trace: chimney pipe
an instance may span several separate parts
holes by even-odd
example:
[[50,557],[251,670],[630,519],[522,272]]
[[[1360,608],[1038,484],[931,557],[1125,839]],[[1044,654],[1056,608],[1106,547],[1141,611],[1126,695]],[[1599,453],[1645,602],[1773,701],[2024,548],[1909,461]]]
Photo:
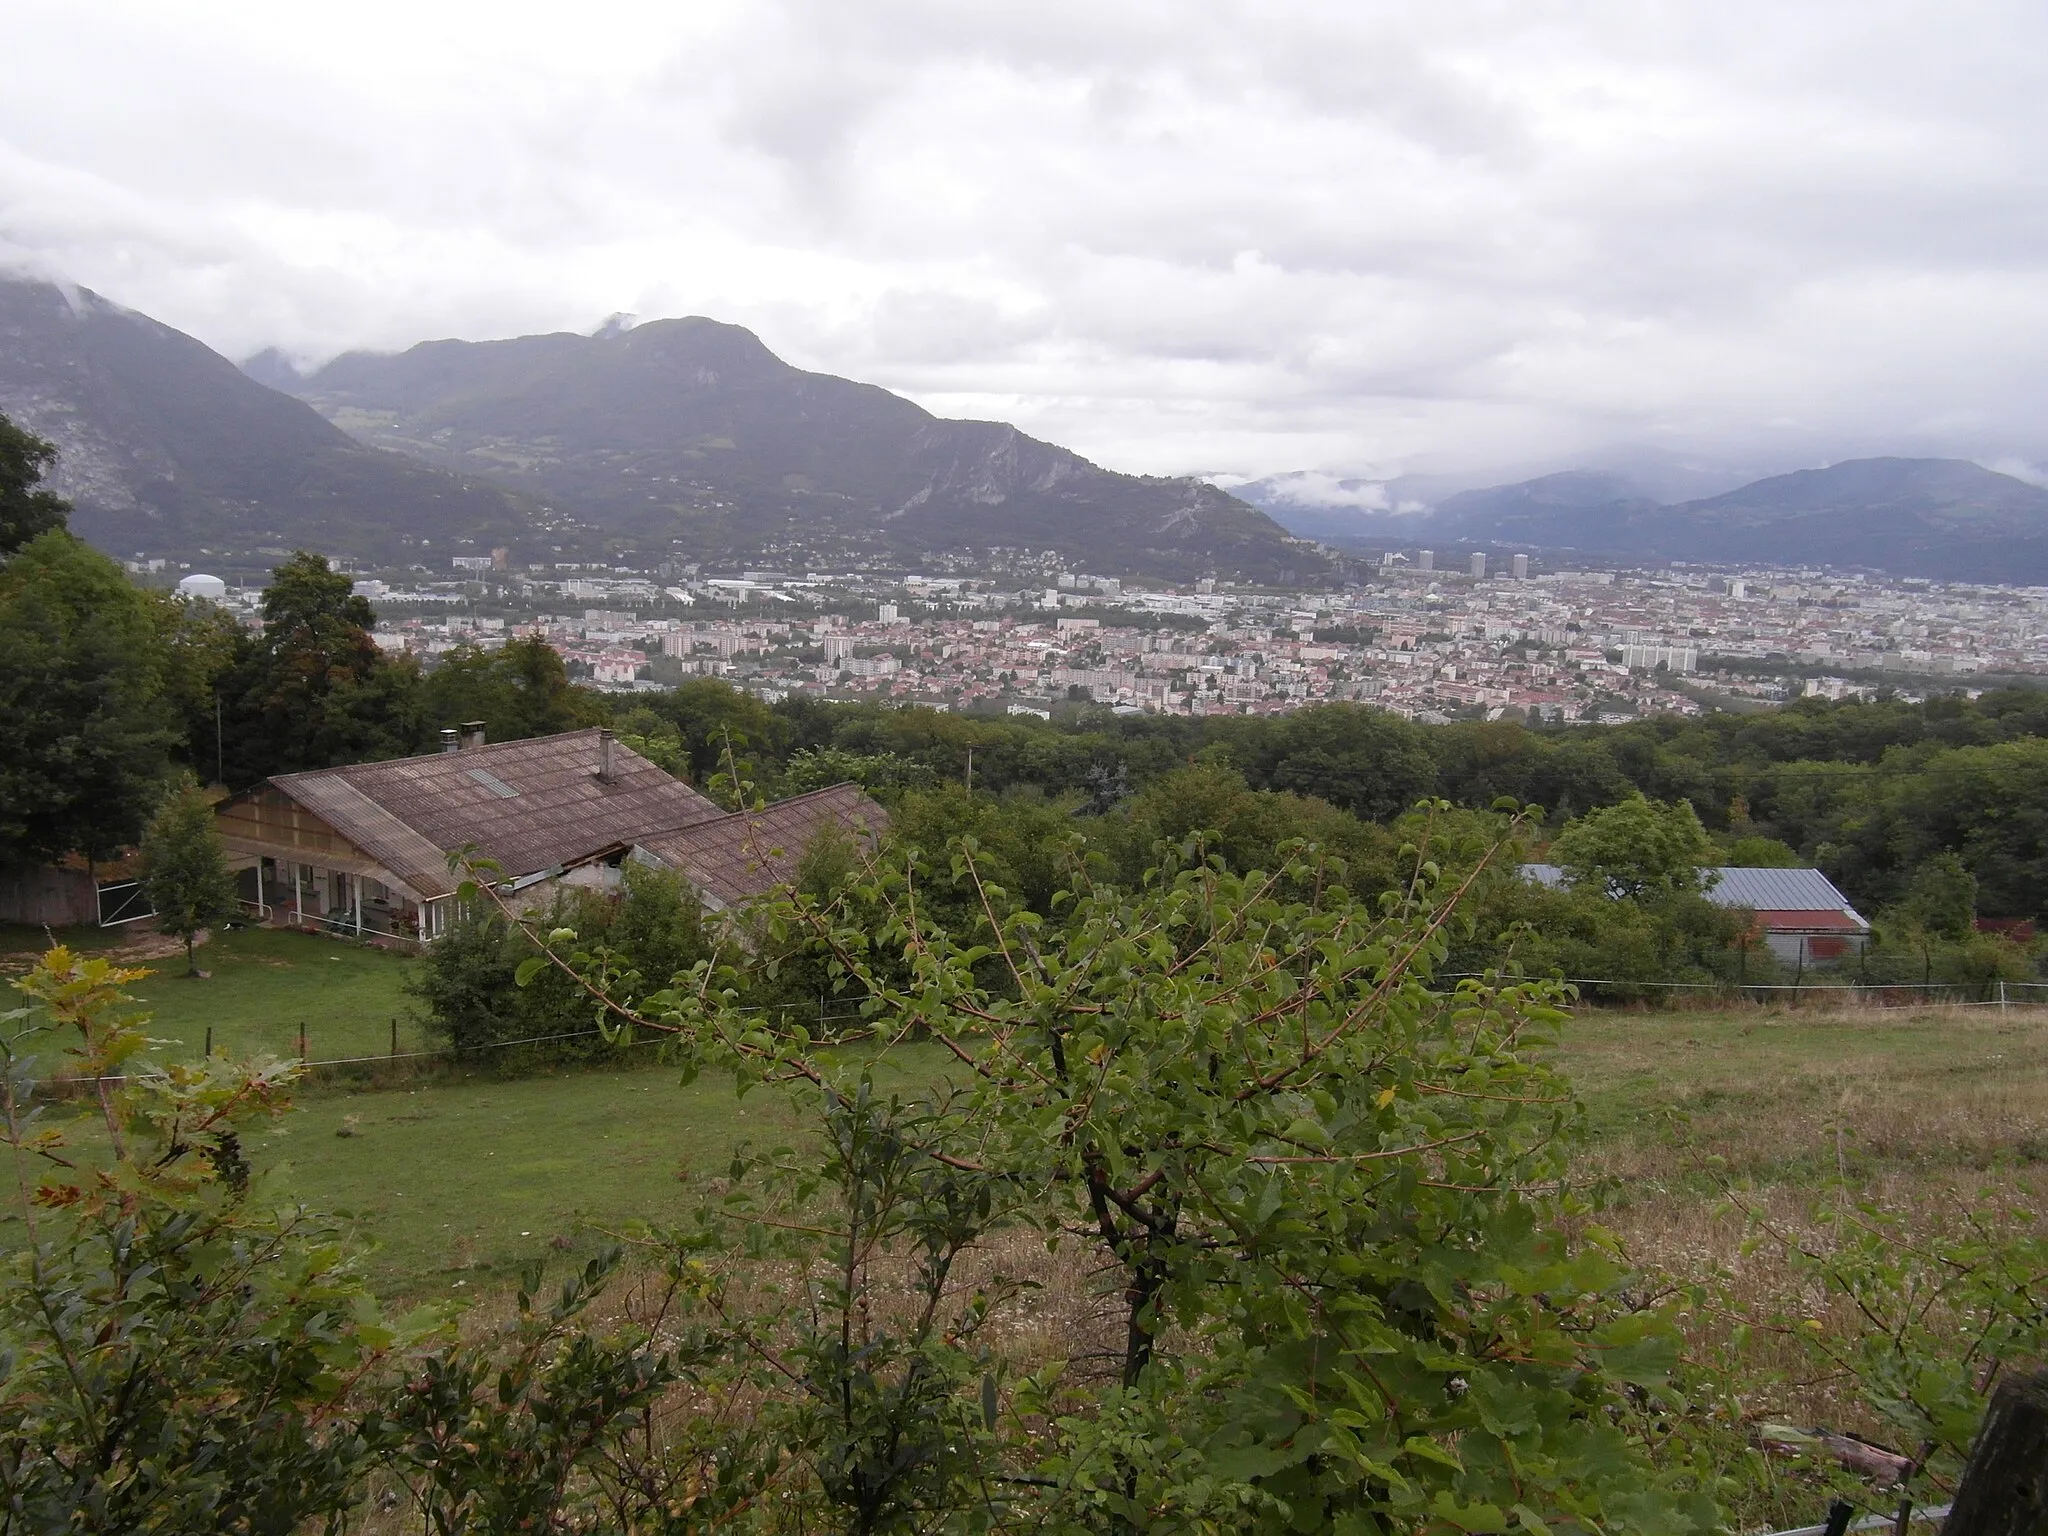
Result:
[[598,734],[598,760],[597,777],[603,782],[610,783],[614,776],[614,745],[615,739],[613,731],[607,728],[600,728]]
[[443,728],[440,732],[440,749],[443,754],[456,753],[460,747],[458,732],[455,728]]
[[479,747],[486,743],[486,729],[484,721],[475,720],[462,723],[460,746],[465,749]]

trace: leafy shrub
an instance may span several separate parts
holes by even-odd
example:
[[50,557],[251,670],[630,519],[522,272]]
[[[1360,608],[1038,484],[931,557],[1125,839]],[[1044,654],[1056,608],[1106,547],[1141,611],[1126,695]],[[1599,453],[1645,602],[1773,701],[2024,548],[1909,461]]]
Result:
[[489,900],[479,897],[426,954],[407,988],[426,1008],[428,1029],[458,1054],[509,1072],[528,1070],[540,1063],[604,1059],[619,1049],[597,1028],[601,1009],[578,979],[557,966],[542,967],[523,987],[516,980],[523,962],[543,954],[532,933],[573,930],[582,946],[603,954],[617,984],[628,995],[661,987],[710,953],[697,903],[679,875],[629,864],[622,868],[623,895],[615,897],[587,890],[562,890],[523,926],[512,922]]

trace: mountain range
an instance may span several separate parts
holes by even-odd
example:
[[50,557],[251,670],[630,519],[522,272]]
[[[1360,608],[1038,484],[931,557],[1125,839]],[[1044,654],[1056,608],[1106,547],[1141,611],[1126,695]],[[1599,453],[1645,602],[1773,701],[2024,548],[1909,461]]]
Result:
[[0,275],[0,411],[58,443],[57,490],[75,500],[77,531],[113,552],[200,556],[221,570],[262,569],[293,546],[445,570],[444,554],[506,546],[521,560],[624,556],[806,564],[1034,549],[1096,574],[1184,578],[1208,574],[1285,583],[1319,579],[1330,567],[1304,540],[1357,549],[1416,546],[1525,548],[1576,558],[1852,566],[1943,579],[2048,584],[2048,490],[1958,459],[1868,458],[1737,483],[1726,467],[1651,454],[1492,486],[1421,476],[1385,481],[1288,474],[1225,491],[1200,479],[1121,475],[1002,423],[946,420],[878,387],[792,367],[741,327],[695,317],[489,342],[432,341],[395,354],[348,353],[306,373],[273,351],[239,367],[193,338],[84,289]]
[[298,545],[369,557],[395,557],[421,529],[451,541],[465,537],[485,547],[531,540],[537,509],[502,489],[360,443],[299,400],[260,385],[197,340],[84,289],[0,278],[0,412],[56,443],[61,453],[52,487],[74,501],[74,531],[110,552],[200,556],[232,572],[236,564],[212,558],[225,551],[261,570]]
[[1452,492],[1424,503],[1411,484],[1280,477],[1238,490],[1261,504],[1294,532],[1354,548],[1490,546],[1611,559],[1681,560],[1700,563],[1856,567],[1900,575],[1986,583],[2048,584],[2048,490],[1968,461],[1934,458],[1872,457],[1766,477],[1712,496],[1662,503],[1629,476],[1595,471],[1566,471],[1508,484]]
[[1052,550],[1089,571],[1192,577],[1217,571],[1259,577],[1307,576],[1323,566],[1264,514],[1204,481],[1119,475],[1003,423],[941,419],[880,387],[793,368],[743,328],[693,316],[584,335],[563,333],[489,342],[433,341],[397,354],[350,353],[285,386],[358,438],[570,508],[620,535],[693,553],[733,549],[772,559],[797,546],[828,563],[886,550],[902,558],[1000,547]]
[[84,289],[0,277],[0,410],[59,444],[58,490],[74,499],[78,532],[118,553],[272,552],[300,545],[377,560],[440,564],[441,552],[506,545],[521,559],[615,555],[820,562],[1010,548],[1056,552],[1063,563],[1102,574],[1307,580],[1328,563],[1256,509],[1203,481],[1121,475],[1001,423],[944,420],[881,388],[790,367],[746,330],[699,317],[495,342],[435,341],[393,355],[347,354],[306,376],[272,352],[240,368],[194,339]]

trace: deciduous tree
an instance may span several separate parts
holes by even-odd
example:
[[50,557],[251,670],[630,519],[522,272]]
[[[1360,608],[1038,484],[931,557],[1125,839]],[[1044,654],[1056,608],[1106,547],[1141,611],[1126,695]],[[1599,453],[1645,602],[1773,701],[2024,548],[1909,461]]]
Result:
[[18,426],[0,412],[0,557],[7,556],[44,532],[63,527],[71,509],[69,502],[38,485],[57,461],[56,446]]
[[197,934],[230,916],[236,909],[236,890],[209,796],[188,783],[166,798],[142,838],[143,885],[154,908],[159,928],[184,942],[189,977],[199,975],[193,952]]
[[73,853],[101,859],[136,840],[169,779],[180,732],[162,694],[163,662],[148,602],[114,563],[61,530],[51,530],[25,544],[0,571],[0,720],[6,721],[6,747],[0,754],[0,867],[30,867]]
[[1713,857],[1713,846],[1688,801],[1667,804],[1636,795],[1613,806],[1590,812],[1568,824],[1552,844],[1551,855],[1575,880],[1632,900],[1677,892],[1698,892],[1705,882],[1705,867]]
[[409,659],[383,656],[371,634],[375,616],[367,600],[353,594],[350,577],[332,569],[324,556],[300,550],[276,570],[263,598],[263,634],[247,642],[227,686],[230,728],[227,773],[230,784],[240,787],[274,774],[408,754],[417,749],[421,736],[418,671]]

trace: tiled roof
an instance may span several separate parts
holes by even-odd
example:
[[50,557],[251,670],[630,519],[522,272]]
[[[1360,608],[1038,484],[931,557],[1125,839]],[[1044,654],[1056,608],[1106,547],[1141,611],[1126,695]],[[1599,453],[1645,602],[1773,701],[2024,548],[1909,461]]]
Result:
[[867,847],[887,828],[888,815],[855,784],[843,784],[773,804],[758,812],[735,813],[639,841],[643,849],[683,875],[709,903],[728,908],[757,897],[793,877],[799,860],[824,826],[835,825]]
[[612,746],[613,772],[608,780],[597,775],[600,732],[590,729],[547,737],[472,747],[457,751],[278,776],[271,784],[308,807],[424,895],[445,894],[451,887],[446,862],[448,853],[470,845],[512,877],[564,864],[598,850],[725,816],[715,804],[615,740]]

